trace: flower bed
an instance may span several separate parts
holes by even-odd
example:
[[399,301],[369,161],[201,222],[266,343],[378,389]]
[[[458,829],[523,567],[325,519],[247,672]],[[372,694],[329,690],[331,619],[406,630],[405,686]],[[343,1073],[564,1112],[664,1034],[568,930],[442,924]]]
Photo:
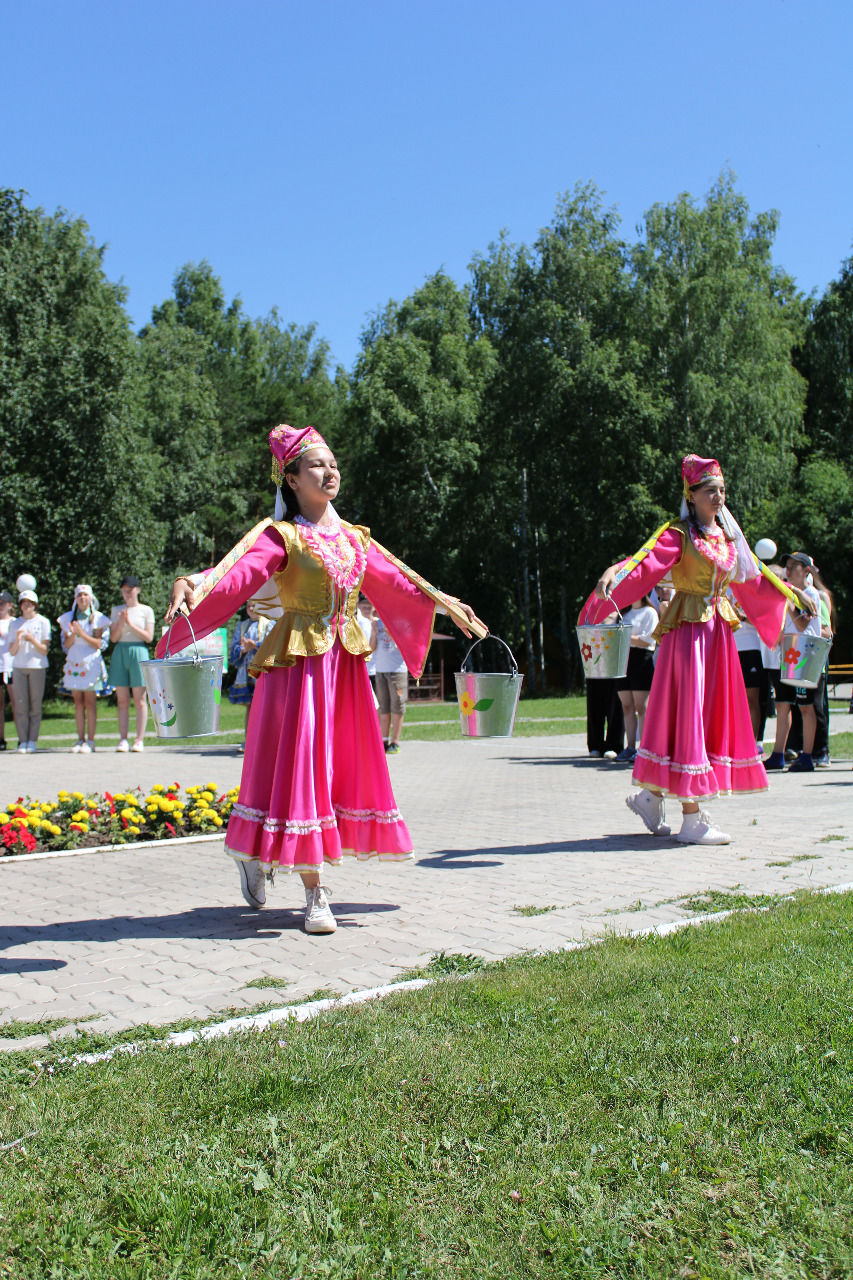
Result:
[[179,784],[166,785],[157,783],[146,794],[139,788],[129,792],[96,794],[62,791],[52,803],[20,796],[0,812],[0,856],[165,839],[216,832],[227,820],[238,794],[237,786],[221,795],[214,783],[187,787],[182,796]]

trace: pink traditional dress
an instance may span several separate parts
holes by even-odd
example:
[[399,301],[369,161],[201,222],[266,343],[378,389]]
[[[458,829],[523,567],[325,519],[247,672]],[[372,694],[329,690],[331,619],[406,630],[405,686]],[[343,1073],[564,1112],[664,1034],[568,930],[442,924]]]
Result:
[[590,597],[581,614],[581,622],[598,623],[611,613],[613,602],[622,610],[670,574],[676,596],[664,612],[654,636],[660,642],[641,744],[634,763],[633,780],[637,785],[688,801],[702,801],[721,794],[767,790],[767,776],[756,746],[733,632],[741,624],[725,594],[728,587],[767,645],[775,645],[782,629],[787,599],[796,599],[787,587],[754,559],[754,575],[738,554],[738,548],[717,526],[701,530],[687,519],[663,525],[636,554],[622,564],[609,600]]
[[[323,863],[340,864],[343,854],[403,861],[413,857],[411,836],[395,804],[365,659],[369,649],[355,615],[360,589],[376,608],[414,676],[421,675],[430,644],[437,603],[456,619],[456,602],[437,591],[373,540],[367,528],[336,519],[332,524],[313,524],[298,515],[293,521],[262,521],[200,583],[190,617],[197,640],[222,625],[245,603],[253,600],[260,615],[278,619],[251,661],[250,671],[258,677],[248,727],[241,787],[227,827],[226,852],[236,858],[303,873],[317,872]],[[192,642],[187,622],[179,616],[174,625],[173,651]],[[165,637],[156,651],[162,657]]]

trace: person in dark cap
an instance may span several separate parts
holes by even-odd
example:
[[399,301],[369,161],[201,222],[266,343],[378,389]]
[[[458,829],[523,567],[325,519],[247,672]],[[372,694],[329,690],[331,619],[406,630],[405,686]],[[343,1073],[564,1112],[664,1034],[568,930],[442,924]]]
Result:
[[[120,584],[124,605],[112,608],[110,619],[110,638],[114,645],[110,663],[109,680],[116,690],[120,739],[117,750],[123,752],[144,750],[144,735],[147,719],[147,703],[140,661],[149,658],[148,645],[152,642],[154,631],[154,613],[150,606],[139,603],[140,581],[136,575],[126,575]],[[136,716],[136,733],[132,748],[128,741],[130,696],[132,692]]]
[[7,634],[13,617],[14,599],[9,591],[3,589],[0,593],[0,751],[5,751],[7,747],[5,736],[5,705],[7,692],[11,711],[14,716],[12,673],[13,660],[8,648]]

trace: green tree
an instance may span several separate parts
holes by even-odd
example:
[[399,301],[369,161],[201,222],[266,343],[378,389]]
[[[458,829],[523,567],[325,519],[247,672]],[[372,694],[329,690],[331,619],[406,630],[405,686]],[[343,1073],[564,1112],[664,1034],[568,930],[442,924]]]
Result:
[[140,430],[135,343],[124,307],[124,290],[105,278],[102,249],[93,243],[85,221],[26,207],[23,192],[0,190],[0,438],[2,442],[2,546],[0,550],[0,577],[9,585],[23,569],[36,574],[43,613],[52,618],[67,607],[75,582],[90,581],[107,606],[123,573],[132,568],[142,572],[158,561],[157,532],[147,519],[156,469],[149,444]]
[[480,481],[485,461],[479,435],[482,404],[495,365],[490,341],[472,332],[468,290],[459,288],[444,272],[438,272],[402,304],[391,303],[367,326],[352,376],[342,454],[345,465],[341,504],[349,517],[369,524],[379,540],[425,575],[456,594],[471,590],[471,542],[483,537],[482,528],[473,533],[465,499]]

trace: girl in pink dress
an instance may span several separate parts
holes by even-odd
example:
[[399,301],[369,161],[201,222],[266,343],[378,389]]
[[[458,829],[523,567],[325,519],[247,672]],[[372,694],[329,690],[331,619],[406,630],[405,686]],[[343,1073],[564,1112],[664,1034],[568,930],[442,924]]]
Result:
[[700,803],[718,795],[767,789],[767,776],[756,746],[733,633],[740,623],[725,594],[728,587],[767,645],[777,643],[789,598],[811,612],[807,598],[778,579],[755,558],[725,504],[725,485],[718,461],[689,455],[682,462],[683,493],[682,518],[661,527],[634,556],[605,570],[581,615],[580,622],[600,623],[616,603],[622,609],[669,575],[676,591],[653,636],[659,641],[659,653],[646,713],[642,742],[634,763],[633,780],[640,789],[625,801],[655,836],[671,835],[665,820],[664,796],[673,796],[681,801],[682,825],[675,838],[685,843],[724,844],[731,838],[713,825]]
[[[319,875],[323,863],[340,864],[344,852],[362,858],[411,859],[412,840],[395,803],[365,660],[369,649],[355,616],[360,591],[375,605],[414,675],[422,673],[431,639],[436,607],[449,614],[466,635],[488,633],[469,607],[430,586],[372,539],[368,529],[340,520],[332,505],[341,481],[335,457],[313,426],[298,430],[283,423],[270,433],[274,479],[279,487],[276,518],[257,525],[210,573],[176,580],[166,619],[187,608],[197,640],[223,624],[242,604],[252,601],[259,615],[275,618],[277,622],[251,660],[250,671],[257,680],[248,726],[240,794],[227,826],[226,851],[238,862],[243,896],[254,909],[264,906],[267,882],[277,867],[300,873],[306,892],[306,932],[331,933],[337,928]],[[182,617],[175,617],[172,651],[191,643],[190,630]],[[157,657],[163,657],[165,638],[158,644]]]

